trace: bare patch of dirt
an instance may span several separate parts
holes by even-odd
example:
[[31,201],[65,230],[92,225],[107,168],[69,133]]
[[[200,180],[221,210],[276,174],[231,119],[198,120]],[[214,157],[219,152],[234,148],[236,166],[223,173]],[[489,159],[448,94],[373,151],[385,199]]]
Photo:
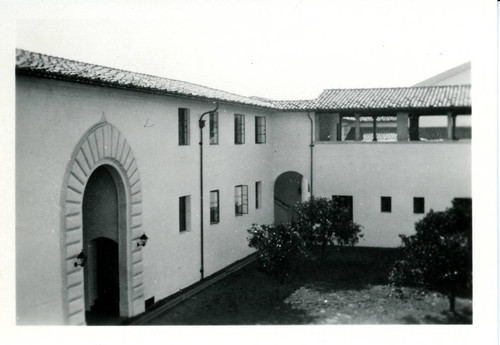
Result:
[[419,289],[405,288],[396,290],[388,285],[378,285],[360,290],[347,290],[324,292],[316,290],[314,285],[301,287],[292,293],[284,302],[290,305],[292,309],[301,311],[314,318],[314,324],[468,324],[472,323],[472,301],[461,298],[457,299],[456,313],[451,313],[447,311],[449,307],[447,297],[435,292],[426,292]]

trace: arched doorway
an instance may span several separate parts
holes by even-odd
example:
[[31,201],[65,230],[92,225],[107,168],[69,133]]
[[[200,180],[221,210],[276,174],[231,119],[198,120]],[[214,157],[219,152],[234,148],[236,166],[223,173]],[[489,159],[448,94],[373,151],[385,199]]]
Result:
[[[61,197],[62,257],[64,309],[67,324],[82,325],[93,322],[86,318],[86,312],[94,305],[97,294],[97,270],[96,266],[98,255],[98,247],[104,246],[104,251],[109,251],[112,245],[108,243],[102,244],[98,238],[102,237],[114,242],[118,252],[118,265],[112,264],[113,269],[118,269],[119,291],[119,317],[131,317],[142,313],[145,309],[143,279],[143,249],[137,242],[144,232],[142,222],[142,188],[138,164],[134,154],[125,137],[118,129],[106,121],[102,121],[88,129],[77,144],[69,161],[65,175]],[[101,229],[96,224],[94,234],[89,233],[83,223],[84,194],[90,193],[87,187],[92,188],[101,183],[110,190],[114,185],[117,207],[107,207],[101,211],[110,212],[117,209],[117,226],[114,231]],[[85,254],[88,258],[83,268],[78,263],[78,257]],[[100,216],[96,213],[94,218]]]
[[82,206],[83,236],[83,249],[88,255],[88,262],[84,269],[85,309],[88,314],[87,321],[91,323],[99,318],[119,316],[120,291],[119,286],[120,277],[119,266],[119,241],[120,233],[124,230],[119,226],[125,224],[124,216],[126,212],[124,199],[120,202],[126,195],[117,172],[112,173],[114,168],[108,165],[101,165],[91,174],[85,187]]
[[310,197],[310,188],[307,179],[300,173],[293,171],[288,171],[279,175],[274,184],[274,209],[275,223],[280,223],[291,222],[295,220],[295,213],[292,208],[298,203],[305,201]]

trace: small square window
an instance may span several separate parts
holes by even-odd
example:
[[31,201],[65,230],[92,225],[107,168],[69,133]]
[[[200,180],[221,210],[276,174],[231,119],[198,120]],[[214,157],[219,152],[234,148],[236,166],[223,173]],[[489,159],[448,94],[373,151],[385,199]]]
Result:
[[215,190],[210,192],[210,220],[211,224],[218,224],[220,220],[219,217],[219,190]]
[[421,214],[425,213],[425,205],[424,198],[422,197],[414,197],[413,200],[413,204],[414,214]]
[[381,197],[381,212],[385,212],[390,213],[392,210],[392,206],[391,197],[390,197],[385,196]]

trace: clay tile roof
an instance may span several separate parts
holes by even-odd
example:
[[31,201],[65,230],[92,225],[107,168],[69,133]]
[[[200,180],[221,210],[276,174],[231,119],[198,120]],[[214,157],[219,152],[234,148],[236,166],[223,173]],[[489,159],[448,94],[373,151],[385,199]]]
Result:
[[323,110],[382,110],[432,108],[471,107],[470,90],[470,85],[453,85],[451,86],[431,86],[411,87],[389,88],[345,89],[330,89],[324,90],[315,102],[315,108]]
[[16,54],[16,69],[18,73],[83,83],[137,90],[156,93],[255,106],[284,111],[386,110],[436,108],[471,107],[470,92],[470,85],[408,87],[404,88],[339,89],[328,89],[323,91],[317,99],[311,100],[291,100],[281,101],[255,97],[248,97],[187,82],[116,69],[17,49]]
[[86,83],[152,92],[173,95],[178,95],[232,103],[242,104],[270,108],[274,108],[272,103],[219,90],[183,81],[153,76],[145,74],[132,72],[86,63],[41,54],[19,49],[16,49],[16,72],[50,78]]
[[298,110],[296,111],[314,109],[315,105],[315,100],[284,100],[280,101],[271,101],[274,106],[278,109],[283,110]]

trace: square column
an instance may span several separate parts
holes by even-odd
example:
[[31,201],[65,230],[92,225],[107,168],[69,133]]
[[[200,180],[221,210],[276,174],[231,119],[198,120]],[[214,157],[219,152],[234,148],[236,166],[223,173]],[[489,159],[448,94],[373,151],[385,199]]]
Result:
[[456,115],[451,112],[448,112],[447,115],[447,140],[457,140],[456,135]]
[[356,113],[354,114],[355,116],[355,139],[356,141],[360,141],[361,140],[360,127],[360,114]]
[[410,123],[409,129],[409,133],[410,141],[418,141],[420,140],[419,135],[419,115],[410,115],[409,119],[410,119],[409,123]]
[[408,141],[409,137],[409,133],[408,122],[409,114],[407,113],[398,113],[396,114],[397,118],[397,141]]
[[342,141],[342,115],[340,114],[338,114],[337,131],[337,137],[336,135],[337,141]]
[[373,141],[377,142],[377,118],[376,116],[372,116],[373,122]]

